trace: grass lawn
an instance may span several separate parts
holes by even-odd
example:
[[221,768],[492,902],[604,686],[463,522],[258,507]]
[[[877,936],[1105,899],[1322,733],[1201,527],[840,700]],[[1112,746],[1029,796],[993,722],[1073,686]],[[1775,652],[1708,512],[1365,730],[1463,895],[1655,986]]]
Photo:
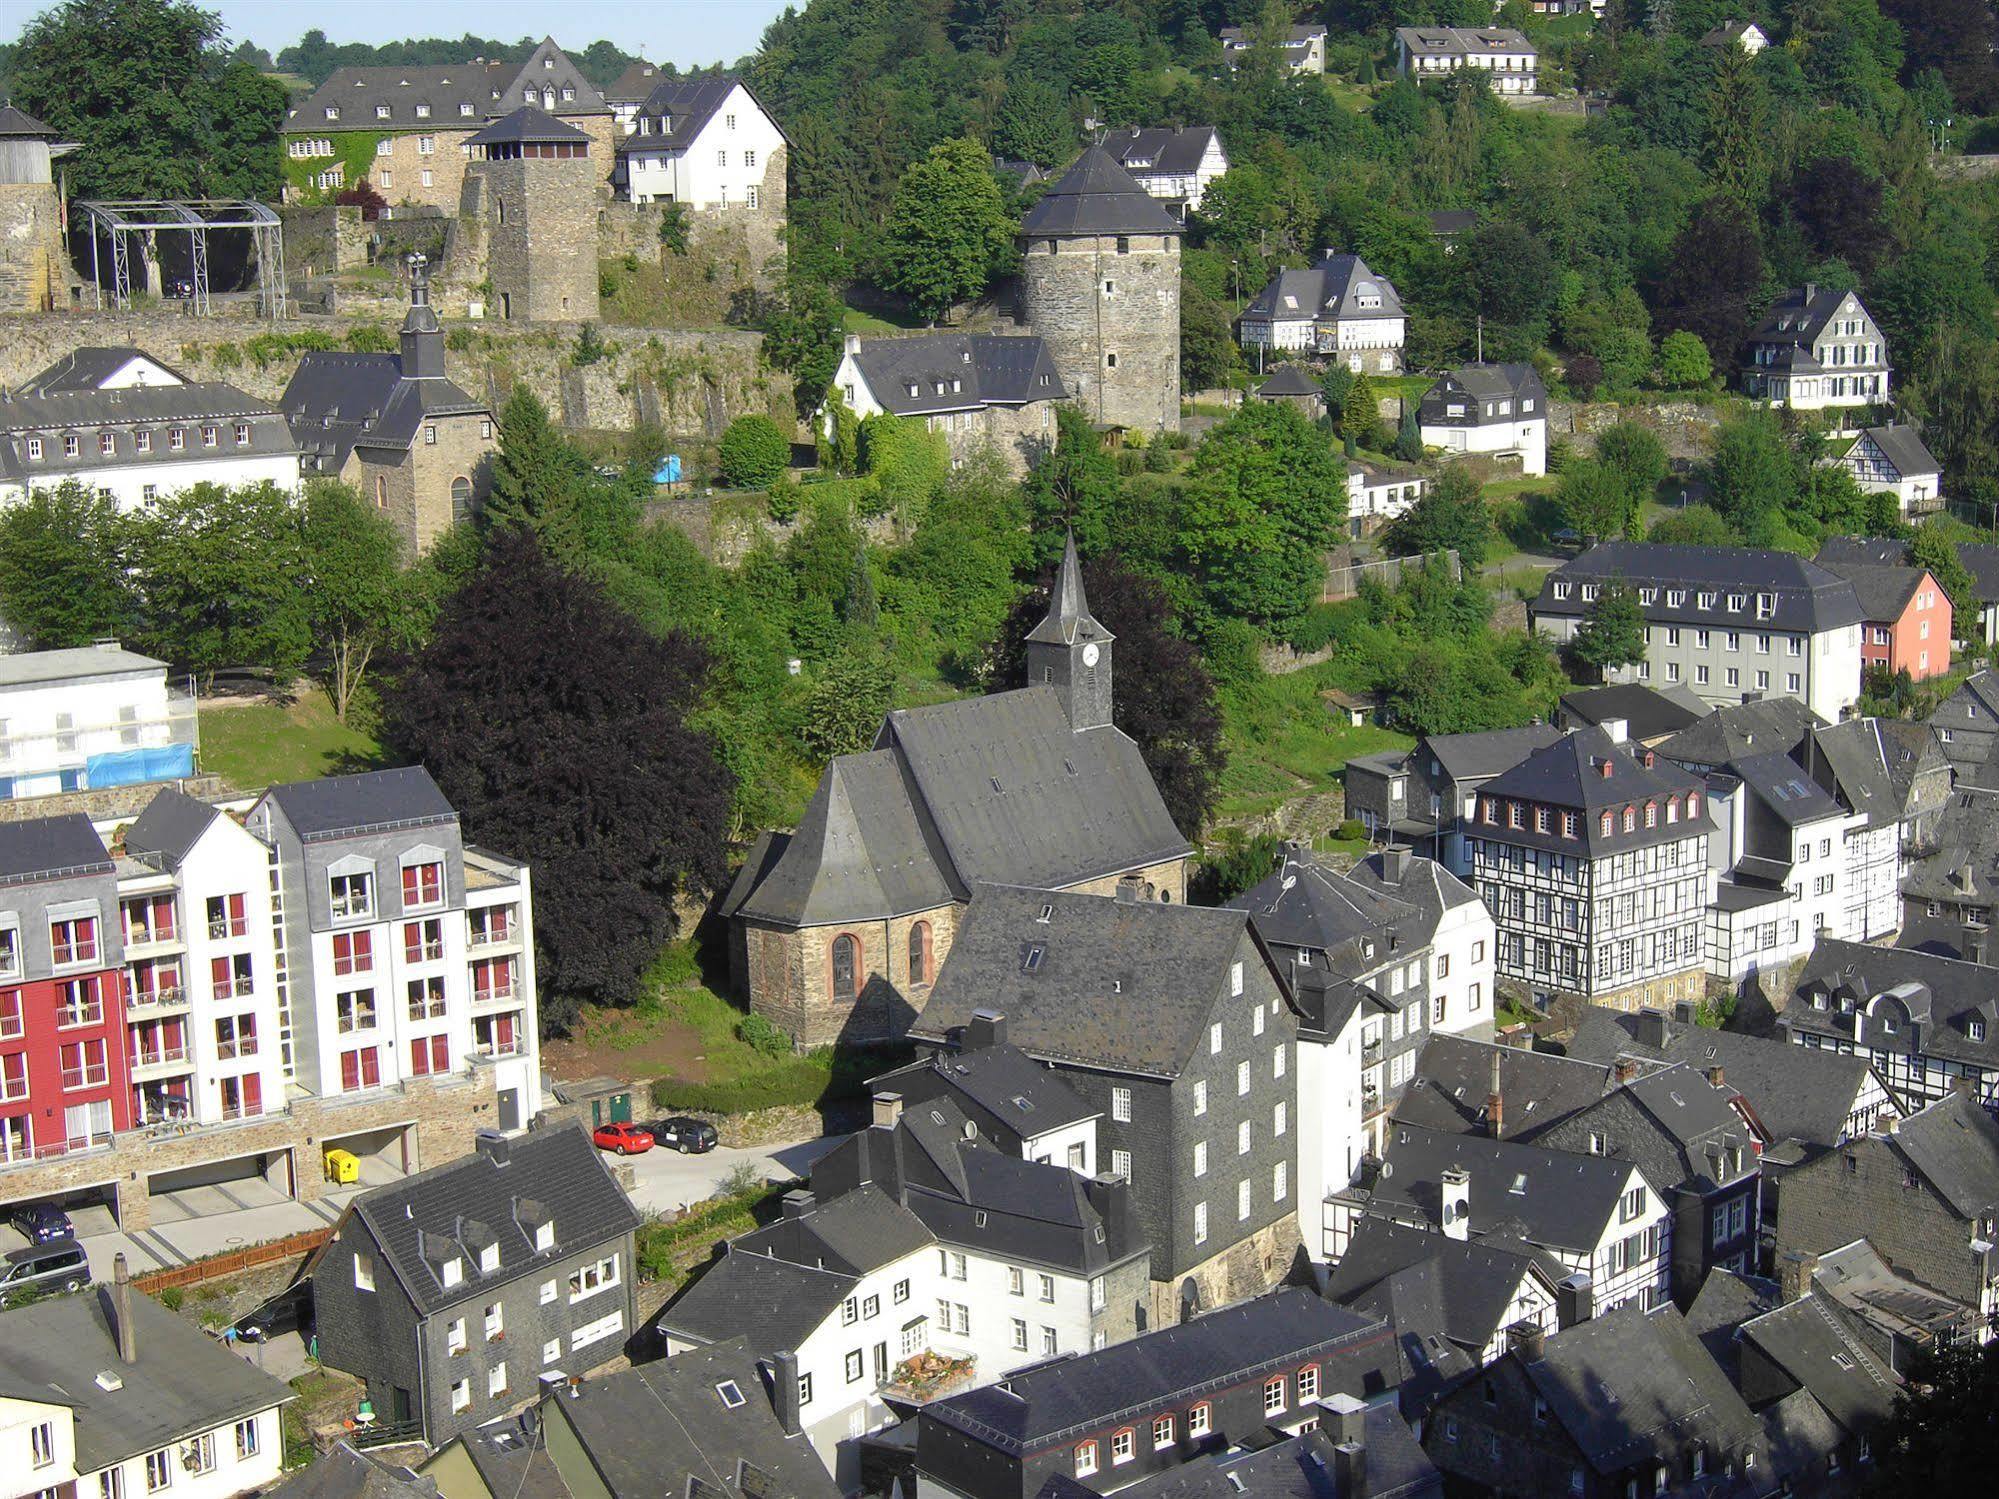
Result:
[[844,332],[866,335],[885,335],[929,327],[925,321],[912,315],[897,321],[876,312],[846,307],[843,317]]
[[1331,788],[1352,756],[1411,746],[1411,736],[1370,725],[1356,728],[1333,718],[1317,694],[1332,682],[1324,665],[1264,679],[1246,691],[1226,693],[1224,700],[1225,741],[1229,758],[1219,789],[1217,816],[1226,821],[1263,815],[1289,799]]
[[348,723],[339,723],[324,692],[316,686],[303,689],[290,704],[266,703],[203,707],[200,717],[200,759],[203,770],[220,775],[236,790],[255,791],[275,783],[372,768],[383,761],[383,750],[370,731],[370,715],[359,702]]

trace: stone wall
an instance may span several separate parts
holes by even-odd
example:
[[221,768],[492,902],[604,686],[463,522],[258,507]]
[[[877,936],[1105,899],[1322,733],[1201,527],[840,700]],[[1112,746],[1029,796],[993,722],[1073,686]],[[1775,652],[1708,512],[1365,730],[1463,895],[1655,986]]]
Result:
[[1167,236],[1095,236],[1029,241],[1023,261],[1020,297],[1021,318],[1046,340],[1055,364],[1070,393],[1091,420],[1146,431],[1179,429],[1179,237]]
[[63,251],[62,219],[56,190],[51,183],[0,183],[0,313],[35,313],[66,305],[69,270]]
[[553,322],[594,321],[598,315],[598,240],[595,208],[601,197],[590,160],[522,159],[475,162],[467,174],[459,219],[468,227],[482,223],[486,258],[483,277],[467,264],[450,268],[457,280],[483,280],[492,287],[486,315],[508,321]]
[[1157,1328],[1175,1325],[1181,1321],[1183,1287],[1188,1280],[1198,1286],[1201,1310],[1206,1311],[1259,1295],[1277,1286],[1289,1271],[1302,1241],[1295,1212],[1256,1231],[1173,1280],[1153,1280],[1150,1284],[1150,1327]]
[[[689,257],[711,260],[718,268],[717,276],[731,285],[753,285],[769,291],[781,284],[788,210],[786,171],[788,152],[783,147],[771,153],[759,192],[759,207],[753,210],[743,205],[687,211]],[[599,253],[607,259],[633,254],[649,259],[661,254],[660,227],[666,210],[663,204],[638,204],[614,197],[598,215]]]
[[[81,812],[95,820],[136,818],[167,783],[148,782],[135,785],[78,791],[0,801],[0,822],[24,821],[55,817]],[[225,795],[226,787],[218,775],[199,775],[175,780],[169,784],[193,798],[210,801]]]
[[1566,438],[1580,453],[1594,452],[1595,436],[1612,425],[1628,421],[1652,430],[1665,447],[1669,458],[1691,462],[1703,460],[1710,456],[1712,436],[1720,421],[1717,409],[1691,400],[1623,406],[1615,403],[1577,403],[1556,401],[1550,403],[1549,439]]

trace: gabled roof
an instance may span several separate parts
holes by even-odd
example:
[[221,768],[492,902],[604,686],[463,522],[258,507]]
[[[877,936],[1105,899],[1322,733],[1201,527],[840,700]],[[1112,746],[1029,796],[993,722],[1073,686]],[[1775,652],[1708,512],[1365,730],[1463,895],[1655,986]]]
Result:
[[435,1479],[413,1476],[405,1469],[395,1468],[340,1441],[302,1470],[293,1473],[268,1492],[268,1499],[438,1499]]
[[1926,725],[1872,717],[1847,720],[1813,730],[1811,737],[1813,767],[1852,810],[1865,815],[1871,828],[1887,827],[1917,813],[1936,809],[1949,788],[1948,762],[1934,734]]
[[1025,215],[1022,232],[1029,238],[1107,235],[1180,235],[1184,226],[1101,146],[1092,144]]
[[1942,466],[1925,446],[1917,429],[1907,423],[1864,427],[1846,455],[1849,459],[1855,457],[1863,440],[1872,443],[1903,480],[1918,476],[1938,476]]
[[111,873],[114,867],[105,845],[84,813],[73,813],[18,822],[0,822],[0,884],[26,883],[35,879]]
[[1776,1282],[1719,1268],[1709,1271],[1685,1316],[1688,1328],[1729,1377],[1740,1388],[1738,1328],[1747,1320],[1781,1305],[1781,1289]]
[[1193,174],[1205,156],[1210,144],[1219,144],[1219,134],[1213,126],[1199,126],[1167,128],[1135,126],[1111,133],[1103,142],[1104,147],[1133,175],[1187,176]]
[[472,147],[505,144],[538,143],[565,144],[589,141],[590,137],[584,132],[556,118],[538,106],[523,104],[467,138],[464,144]]
[[1865,564],[1879,566],[1903,566],[1908,564],[1911,543],[1903,539],[1874,537],[1830,536],[1823,540],[1813,560],[1820,566],[1835,571],[1843,564]]
[[[1443,1479],[1393,1404],[1368,1406],[1363,1415],[1364,1480],[1348,1485],[1340,1475],[1335,1436],[1323,1426],[1256,1449],[1210,1456],[1199,1455],[1117,1490],[1126,1499],[1361,1499],[1422,1499],[1444,1493]],[[1034,1499],[1082,1499],[1094,1492],[1078,1482],[1072,1490],[1041,1489]]]
[[[1665,1063],[1681,1063],[1698,1070],[1721,1067],[1725,1086],[1746,1100],[1775,1143],[1790,1139],[1828,1148],[1840,1141],[1859,1094],[1866,1085],[1870,1065],[1864,1059],[1827,1049],[1799,1047],[1777,1039],[1703,1027],[1654,1012],[1650,1015],[1591,1006],[1584,1011],[1568,1047],[1570,1057],[1608,1064],[1623,1056]],[[1649,1045],[1638,1038],[1651,1028],[1663,1044]]]
[[1535,723],[1516,728],[1450,734],[1422,736],[1410,754],[1413,763],[1425,755],[1436,760],[1446,774],[1459,783],[1497,775],[1521,763],[1534,752],[1562,739],[1562,731],[1549,724]]
[[1639,682],[1578,689],[1563,695],[1560,701],[1561,710],[1579,724],[1600,725],[1611,719],[1624,720],[1630,740],[1645,741],[1672,734],[1694,724],[1707,713],[1707,707],[1695,699],[1693,704]]
[[1954,903],[1989,904],[1999,899],[1999,796],[1975,785],[1955,787],[1943,805],[1931,838],[1931,850],[1915,860],[1901,883],[1903,897]]
[[670,127],[647,135],[628,135],[620,145],[619,150],[663,150],[687,146],[695,140],[736,89],[741,89],[782,137],[785,131],[745,82],[732,75],[705,78],[661,78],[640,102],[640,114],[667,122]]
[[1348,873],[1320,861],[1308,848],[1288,847],[1278,868],[1256,885],[1226,902],[1226,908],[1248,913],[1264,941],[1286,947],[1333,952],[1361,937],[1378,937],[1382,962],[1389,961],[1388,937],[1399,936],[1398,953],[1412,950],[1429,940],[1441,911],[1431,911],[1428,921],[1420,907],[1370,881],[1352,879]]
[[1019,1048],[1007,1042],[937,1053],[928,1058],[870,1080],[873,1093],[900,1092],[912,1102],[940,1088],[972,1116],[982,1112],[994,1123],[1027,1138],[1099,1117],[1102,1109],[1077,1095],[1059,1072],[1035,1062]]
[[0,655],[0,689],[39,686],[133,674],[165,672],[166,662],[115,646],[90,646]]
[[1771,751],[1794,756],[1815,728],[1822,727],[1825,721],[1797,699],[1776,697],[1718,707],[1704,718],[1655,746],[1658,756],[1678,764],[1718,767],[1746,755]]
[[[1468,418],[1474,422],[1485,419],[1477,404],[1489,401],[1533,397],[1541,400],[1536,415],[1544,417],[1546,409],[1546,387],[1532,365],[1523,363],[1507,364],[1474,364],[1458,367],[1440,377],[1422,396],[1422,416],[1425,420],[1445,419],[1443,405],[1450,395],[1461,394],[1471,399],[1476,405]],[[1492,421],[1509,423],[1519,419],[1518,412],[1492,416]]]
[[[276,1408],[294,1398],[288,1386],[224,1347],[221,1343],[135,1289],[130,1295],[137,1360],[128,1364],[119,1357],[110,1288],[99,1286],[75,1295],[57,1296],[7,1310],[0,1342],[0,1395],[67,1406],[74,1412],[76,1471],[86,1474],[167,1447],[233,1421]],[[107,1370],[120,1384],[108,1390],[97,1379]]]
[[1687,1066],[1674,1065],[1638,1075],[1579,1112],[1543,1131],[1537,1139],[1551,1148],[1583,1151],[1599,1140],[1606,1157],[1637,1167],[1652,1186],[1662,1193],[1677,1188],[1706,1192],[1756,1174],[1759,1168],[1752,1132],[1725,1090],[1714,1087],[1702,1072]]
[[1828,559],[1822,550],[1818,564],[1852,584],[1866,621],[1885,624],[1898,621],[1924,579],[1930,576],[1926,570],[1904,566],[1885,566]]
[[1519,30],[1503,28],[1426,27],[1397,27],[1396,36],[1412,57],[1425,55],[1473,57],[1503,52],[1535,54],[1536,48]]
[[[1667,759],[1646,749],[1634,754],[1629,744],[1613,740],[1606,730],[1594,727],[1577,730],[1538,750],[1483,786],[1481,802],[1504,798],[1580,814],[1577,837],[1568,837],[1555,819],[1543,833],[1529,821],[1518,828],[1480,820],[1475,829],[1478,836],[1562,851],[1579,851],[1593,856],[1607,850],[1677,840],[1707,826],[1693,817],[1683,824],[1673,818],[1668,805],[1703,787],[1701,781]],[[1640,813],[1629,832],[1614,818],[1610,835],[1603,834],[1600,814],[1635,805],[1642,809],[1649,801],[1659,809],[1650,828]]]
[[[1535,1278],[1550,1295],[1561,1272],[1557,1263],[1525,1246],[1504,1241],[1460,1241],[1430,1230],[1375,1217],[1363,1217],[1323,1290],[1327,1299],[1390,1322],[1402,1338],[1437,1333],[1475,1357],[1504,1329],[1515,1295],[1524,1279]],[[1431,1326],[1412,1326],[1408,1312],[1433,1309],[1438,1320]],[[1417,1290],[1419,1282],[1429,1290],[1427,1296]]]
[[1791,829],[1842,815],[1841,807],[1789,756],[1775,751],[1739,757],[1729,762],[1727,769],[1781,822]]
[[[302,103],[289,112],[284,129],[289,133],[336,130],[469,128],[507,112],[525,100],[525,90],[531,83],[539,100],[544,87],[556,91],[553,113],[562,116],[605,114],[610,106],[551,38],[544,38],[522,63],[480,59],[449,65],[343,67],[335,71]],[[326,117],[329,107],[337,111],[337,118]],[[416,114],[419,104],[428,108],[425,115]],[[566,88],[573,97],[560,97]]]
[[[1337,320],[1348,317],[1369,320],[1402,316],[1403,306],[1392,282],[1372,271],[1357,254],[1329,252],[1307,270],[1281,270],[1244,310],[1243,317],[1266,320]],[[1357,298],[1379,296],[1379,307],[1356,307]]]
[[1815,1398],[1849,1436],[1866,1436],[1890,1415],[1900,1380],[1818,1295],[1806,1295],[1741,1323],[1738,1335]]
[[348,836],[367,831],[400,826],[455,823],[458,815],[424,767],[414,766],[274,785],[267,790],[301,840]]
[[201,837],[222,813],[217,809],[170,786],[158,791],[137,819],[124,831],[124,846],[128,853],[157,855],[167,870],[177,869]]
[[618,104],[642,104],[658,86],[661,77],[659,66],[641,58],[629,63],[612,84],[602,91],[607,102]]
[[1414,1074],[1394,1110],[1395,1121],[1442,1132],[1467,1133],[1486,1131],[1493,1063],[1499,1063],[1503,1137],[1523,1142],[1599,1100],[1613,1084],[1610,1066],[1602,1062],[1440,1033],[1431,1035],[1416,1058]]
[[[1809,284],[1788,289],[1774,299],[1767,313],[1750,335],[1751,344],[1774,343],[1808,348],[1824,330],[1848,297],[1849,290]],[[1852,292],[1855,301],[1859,303],[1858,292]]]
[[644,1499],[697,1494],[714,1499],[833,1499],[840,1493],[805,1435],[787,1435],[773,1411],[752,1340],[737,1337],[585,1381],[578,1391],[548,1396],[545,1422],[567,1420],[610,1499]]
[[[1621,541],[1600,542],[1548,574],[1532,610],[1537,614],[1580,614],[1587,608],[1579,587],[1571,586],[1567,597],[1557,597],[1557,587],[1622,579],[1641,591],[1640,606],[1647,621],[1713,627],[1727,630],[1814,633],[1859,623],[1864,617],[1852,585],[1827,569],[1789,552],[1738,547]],[[1773,612],[1760,618],[1753,604],[1757,594],[1773,595]],[[1714,596],[1710,608],[1699,606],[1702,593]],[[1655,590],[1657,595],[1648,603],[1643,594]],[[1732,597],[1740,604],[1735,610],[1726,606]]]
[[[1265,1370],[1312,1360],[1321,1364],[1321,1399],[1336,1393],[1375,1396],[1392,1388],[1396,1355],[1387,1326],[1325,1301],[1309,1289],[1287,1287],[1091,1353],[1056,1360],[1008,1375],[1005,1388],[987,1386],[925,1405],[918,1420],[942,1424],[1012,1457],[1065,1435],[1108,1425],[1131,1413],[1151,1413],[1194,1391],[1253,1379]],[[1226,1433],[1239,1441],[1252,1433]]]
[[1282,366],[1256,390],[1258,398],[1271,399],[1291,397],[1323,397],[1322,388],[1300,366],[1288,364]]
[[1169,1078],[1177,1076],[1196,1048],[1229,982],[1230,966],[1253,936],[1244,912],[1008,886],[980,886],[960,919],[953,945],[911,1034],[914,1039],[945,1042],[983,1009],[1006,1015],[1010,1041],[1032,1056]]
[[182,372],[138,348],[129,346],[83,346],[70,351],[16,388],[20,394],[46,394],[99,389],[105,381],[135,361],[151,364],[166,372],[175,383],[187,384],[187,378]]
[[1975,1219],[1991,1213],[1999,1201],[1999,1124],[1984,1107],[1957,1091],[1900,1120],[1888,1140],[1951,1205],[1962,1218]]
[[1038,335],[1000,335],[936,332],[902,337],[857,340],[850,354],[874,401],[896,415],[919,415],[1061,400],[1068,394],[1045,341]]
[[[480,1145],[471,1153],[361,1195],[350,1206],[422,1317],[527,1276],[542,1274],[546,1265],[635,1231],[639,1215],[580,1126],[569,1125]],[[437,1267],[452,1256],[462,1259],[463,1280],[447,1289]],[[532,1225],[545,1220],[554,1224],[553,1248],[536,1250]],[[475,1245],[497,1245],[500,1268],[482,1273]]]
[[1854,1316],[1922,1345],[1967,1329],[1983,1319],[1981,1312],[1941,1295],[1892,1268],[1865,1238],[1820,1255],[1812,1282],[1813,1294],[1827,1297]]
[[832,1315],[861,1279],[858,1275],[760,1254],[739,1253],[732,1244],[721,1259],[711,1264],[654,1318],[655,1330],[699,1344],[741,1336],[763,1357],[795,1350]]
[[405,451],[415,442],[426,419],[444,415],[489,414],[491,409],[448,379],[405,377],[400,355],[310,351],[302,357],[279,401],[295,442],[316,464],[315,472],[336,474],[354,449]]
[[[1872,1002],[1894,994],[1905,1010],[1923,1011],[1919,1038],[1906,1026],[1890,1037],[1875,1030],[1867,1036],[1870,1049],[1932,1055],[1988,1067],[1999,1065],[1999,993],[1994,968],[1912,948],[1888,948],[1821,937],[1799,972],[1793,995],[1781,1012],[1780,1021],[1788,1030],[1853,1041],[1857,1014],[1867,1011]],[[1976,1019],[1983,1028],[1983,1039],[1971,1040],[1969,1023]],[[1814,997],[1825,1000],[1825,1009],[1815,1006]],[[1842,1008],[1850,999],[1854,1013]]]
[[1671,1306],[1646,1314],[1624,1306],[1547,1337],[1540,1360],[1509,1354],[1586,1460],[1600,1474],[1613,1475],[1656,1459],[1677,1456],[1698,1440],[1711,1451],[1730,1451],[1747,1444],[1757,1432],[1754,1417],[1722,1371]]

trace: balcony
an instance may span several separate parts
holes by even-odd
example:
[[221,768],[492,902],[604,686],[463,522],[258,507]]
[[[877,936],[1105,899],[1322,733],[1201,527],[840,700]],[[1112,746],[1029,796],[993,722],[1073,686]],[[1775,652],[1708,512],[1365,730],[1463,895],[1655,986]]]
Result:
[[188,1009],[190,1001],[186,991],[178,985],[146,990],[133,990],[127,1005],[127,1018],[138,1018]]
[[0,1159],[0,1170],[108,1149],[112,1143],[112,1137],[106,1136],[73,1142],[61,1141],[35,1146],[10,1149]]
[[61,1070],[61,1086],[66,1091],[70,1091],[103,1086],[108,1082],[108,1067],[100,1065],[95,1067],[65,1068]]
[[124,946],[128,957],[148,955],[181,947],[183,943],[176,923],[164,923],[156,925],[127,925],[124,936]]
[[405,961],[411,964],[442,961],[445,955],[444,944],[440,941],[435,943],[419,944],[407,944],[405,948]]
[[248,930],[248,919],[218,919],[207,922],[207,932],[210,940],[216,941],[247,936]]
[[971,1355],[957,1356],[929,1349],[904,1359],[893,1367],[880,1388],[880,1393],[891,1398],[912,1403],[925,1403],[954,1393],[970,1384],[976,1376],[976,1358]]
[[474,1008],[502,1008],[517,1005],[520,1001],[520,991],[516,984],[509,984],[473,989],[471,1002]]
[[484,929],[474,927],[470,929],[467,946],[469,952],[475,953],[504,947],[517,946],[520,941],[519,929],[511,924]]
[[526,1047],[517,1039],[503,1044],[496,1042],[475,1046],[471,1054],[474,1063],[488,1065],[524,1054]]
[[98,957],[98,944],[93,940],[85,942],[52,943],[52,965],[58,968],[95,963]]
[[103,1020],[103,1006],[99,1003],[80,1007],[61,1006],[55,1011],[58,1028],[68,1028],[99,1025]]
[[193,1066],[188,1050],[184,1045],[143,1051],[133,1055],[130,1072],[134,1082],[191,1071]]
[[245,976],[217,982],[213,986],[213,998],[218,1001],[249,997],[253,993],[254,983],[250,977]]
[[257,1056],[259,1051],[258,1041],[255,1035],[232,1040],[218,1041],[217,1054],[219,1060],[230,1060]]

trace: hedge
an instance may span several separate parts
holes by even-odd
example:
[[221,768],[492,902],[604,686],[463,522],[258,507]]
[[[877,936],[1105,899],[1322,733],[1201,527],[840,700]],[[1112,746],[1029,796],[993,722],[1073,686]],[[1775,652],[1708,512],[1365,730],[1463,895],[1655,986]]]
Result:
[[865,1097],[867,1080],[907,1059],[907,1052],[865,1051],[834,1052],[831,1048],[821,1048],[806,1055],[784,1057],[747,1076],[721,1082],[698,1082],[670,1077],[657,1080],[652,1087],[653,1102],[662,1109],[711,1114],[735,1114],[781,1107],[818,1106]]
[[671,1222],[647,1221],[637,1231],[636,1257],[641,1270],[653,1280],[677,1279],[686,1250],[695,1246],[710,1247],[716,1242],[752,1231],[757,1226],[755,1210],[789,1191],[791,1184],[762,1185],[748,1192],[712,1199]]

